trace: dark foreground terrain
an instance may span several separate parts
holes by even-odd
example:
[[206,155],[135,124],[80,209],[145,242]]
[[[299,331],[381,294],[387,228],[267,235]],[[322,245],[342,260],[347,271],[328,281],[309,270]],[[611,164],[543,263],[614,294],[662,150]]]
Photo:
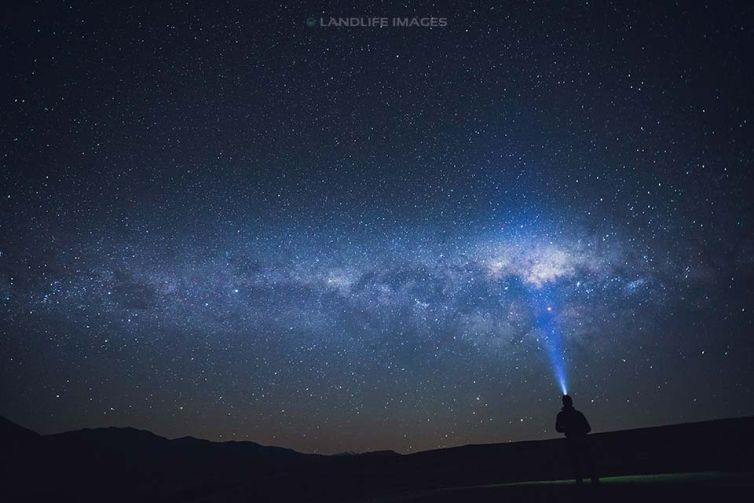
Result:
[[605,477],[597,488],[591,486],[577,487],[572,480],[539,481],[447,488],[404,494],[369,501],[385,503],[421,503],[436,502],[440,503],[461,502],[467,503],[504,502],[568,502],[589,501],[634,502],[737,501],[749,501],[754,489],[754,473],[723,473],[710,472],[702,473],[667,474]]
[[567,479],[570,475],[564,440],[552,440],[468,446],[403,455],[385,451],[355,455],[319,456],[247,442],[216,443],[192,438],[169,440],[144,431],[127,428],[92,429],[42,436],[0,417],[2,477],[0,481],[0,501],[116,501],[217,502],[274,501],[384,502],[591,501],[749,501],[754,487],[754,418],[742,418],[595,434],[590,437],[603,482],[597,487],[578,487]]

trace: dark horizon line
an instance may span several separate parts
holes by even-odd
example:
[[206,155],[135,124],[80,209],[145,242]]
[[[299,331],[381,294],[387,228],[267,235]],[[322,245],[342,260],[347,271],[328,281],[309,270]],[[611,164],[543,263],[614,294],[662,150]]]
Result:
[[[293,448],[276,445],[263,444],[252,440],[211,440],[190,435],[170,438],[158,434],[150,430],[138,428],[131,426],[106,426],[89,428],[89,427],[44,434],[26,427],[0,414],[0,420],[4,420],[18,428],[25,430],[39,437],[50,437],[72,433],[90,431],[115,430],[131,430],[146,433],[170,442],[187,439],[200,441],[218,445],[233,443],[247,443],[266,448],[289,450],[301,455],[329,457],[344,456],[355,456],[385,453],[401,456],[409,456],[440,451],[477,447],[545,442],[562,439],[564,437],[558,437],[497,442],[464,444],[446,447],[442,447],[406,453],[389,449],[382,449],[358,452],[348,451],[326,454],[315,452],[303,452]],[[735,416],[710,419],[677,423],[663,424],[615,430],[602,431],[591,433],[590,436],[598,436],[623,432],[627,432],[719,422],[735,421],[748,419],[754,421],[754,415]]]

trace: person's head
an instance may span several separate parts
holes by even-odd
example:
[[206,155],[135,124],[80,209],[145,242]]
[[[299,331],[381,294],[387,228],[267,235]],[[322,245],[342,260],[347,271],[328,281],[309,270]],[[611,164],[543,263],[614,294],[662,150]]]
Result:
[[562,398],[562,403],[564,407],[573,407],[573,402],[572,398],[568,395],[563,395]]

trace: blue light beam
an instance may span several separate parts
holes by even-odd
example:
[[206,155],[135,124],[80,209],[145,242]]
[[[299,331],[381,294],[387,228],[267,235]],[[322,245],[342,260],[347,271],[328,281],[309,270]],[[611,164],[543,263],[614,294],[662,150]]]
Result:
[[543,335],[544,345],[548,357],[553,370],[554,376],[563,395],[567,394],[568,388],[566,374],[566,365],[563,348],[562,334],[559,326],[556,306],[553,300],[553,296],[548,293],[546,288],[535,291],[531,290],[530,295],[536,327]]

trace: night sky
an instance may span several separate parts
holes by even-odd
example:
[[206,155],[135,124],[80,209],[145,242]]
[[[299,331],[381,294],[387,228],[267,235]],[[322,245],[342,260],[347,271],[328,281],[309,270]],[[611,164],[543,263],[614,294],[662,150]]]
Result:
[[[754,228],[752,7],[744,3],[516,3],[322,4],[141,3],[22,2],[2,5],[0,139],[0,415],[43,433],[111,425],[140,427],[168,437],[190,435],[216,440],[240,439],[322,453],[391,449],[404,452],[464,444],[552,438],[563,384],[597,431],[754,414]],[[306,19],[332,17],[447,17],[447,27],[309,27]]]

